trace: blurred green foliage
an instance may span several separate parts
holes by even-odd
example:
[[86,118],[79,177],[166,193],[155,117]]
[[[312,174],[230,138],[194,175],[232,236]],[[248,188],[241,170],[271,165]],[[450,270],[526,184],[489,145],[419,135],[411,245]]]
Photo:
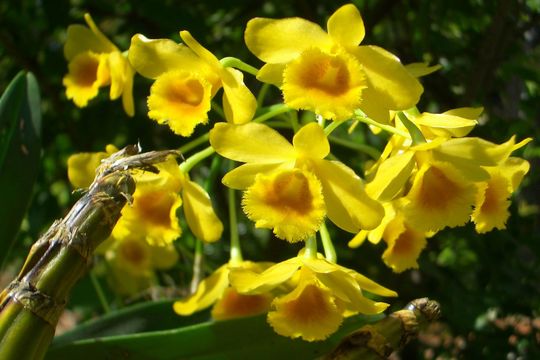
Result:
[[[470,134],[500,143],[515,133],[520,140],[529,136],[535,140],[519,153],[531,162],[531,170],[514,198],[507,230],[477,235],[470,226],[443,231],[430,240],[420,259],[420,270],[395,275],[379,261],[383,248],[367,245],[348,253],[345,246],[351,235],[335,231],[334,238],[339,241],[340,261],[398,292],[400,297],[393,306],[397,309],[413,298],[427,296],[442,302],[444,332],[432,333],[432,341],[415,342],[401,355],[407,358],[432,357],[505,358],[507,354],[529,358],[540,357],[538,327],[524,333],[510,327],[502,330],[494,325],[497,318],[511,314],[521,314],[531,318],[540,317],[540,171],[540,143],[540,2],[536,0],[466,0],[444,1],[414,0],[359,0],[354,2],[361,11],[366,25],[365,44],[380,45],[398,55],[404,63],[423,61],[442,64],[441,70],[423,79],[425,90],[419,108],[424,111],[442,111],[461,106],[485,106],[485,112],[478,127]],[[178,148],[186,141],[146,118],[146,99],[150,81],[136,76],[135,86],[136,116],[130,119],[125,115],[119,102],[110,102],[105,90],[82,111],[66,100],[62,80],[68,68],[61,52],[68,24],[83,23],[83,12],[90,12],[98,25],[122,50],[127,50],[132,34],[142,33],[149,37],[179,39],[178,31],[185,28],[219,57],[236,56],[256,66],[261,64],[243,45],[243,30],[248,20],[256,16],[271,17],[300,16],[324,25],[327,17],[345,1],[202,1],[150,1],[20,0],[0,2],[0,91],[4,90],[16,73],[24,69],[35,73],[42,95],[43,128],[41,168],[31,207],[19,235],[19,240],[9,260],[17,266],[30,245],[53,220],[62,216],[75,198],[67,181],[66,160],[70,154],[83,151],[102,151],[108,142],[120,146],[140,141],[144,149]],[[246,219],[240,233],[258,241],[244,241],[246,256],[253,259],[278,260],[297,252],[281,242],[269,241],[266,232],[254,232]],[[185,250],[177,268],[161,276],[163,283],[189,284],[192,258],[188,255],[193,243],[185,239],[178,245]],[[89,280],[78,287],[72,299],[72,308],[83,309],[86,315],[101,312]],[[224,261],[224,243],[206,250],[209,269]],[[216,182],[213,187],[220,214],[225,220],[225,192]],[[381,146],[381,140],[366,132],[363,140]],[[273,91],[266,105],[280,101],[280,93]],[[192,177],[203,180],[208,168],[203,167]],[[247,83],[256,91],[255,79],[246,75]],[[359,158],[355,165],[360,171],[363,158]]]

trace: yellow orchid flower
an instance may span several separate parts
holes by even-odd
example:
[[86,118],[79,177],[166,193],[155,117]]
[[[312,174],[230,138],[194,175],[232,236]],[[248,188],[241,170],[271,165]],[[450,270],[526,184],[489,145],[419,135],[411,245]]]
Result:
[[110,99],[114,100],[122,96],[123,109],[129,117],[134,115],[134,107],[132,91],[134,71],[128,61],[120,51],[98,28],[89,14],[85,14],[84,17],[88,27],[81,25],[69,25],[67,32],[67,38],[64,47],[64,55],[68,62],[69,73],[63,78],[63,83],[66,88],[66,95],[68,99],[72,99],[78,107],[85,107],[90,100],[98,95],[99,88],[110,84]]
[[[210,197],[202,187],[189,179],[188,175],[181,172],[175,160],[171,159],[158,166],[159,174],[143,171],[138,171],[133,175],[137,184],[137,189],[133,196],[133,204],[124,208],[123,217],[113,231],[116,237],[124,237],[134,232],[141,232],[148,235],[148,242],[162,244],[169,243],[181,235],[181,231],[176,214],[177,209],[183,204],[183,209],[187,224],[196,238],[206,242],[213,242],[219,240],[223,231],[223,225],[213,209]],[[85,188],[89,186],[95,177],[95,171],[102,160],[118,150],[112,145],[107,145],[106,152],[84,153],[75,154],[68,158],[68,177],[72,185],[76,188]]]
[[187,174],[181,173],[180,182],[181,180],[181,195],[183,203],[184,214],[189,228],[196,238],[206,242],[214,242],[220,239],[223,231],[223,224],[217,216],[213,208],[211,200],[208,194],[200,185],[195,182],[190,180]]
[[[527,139],[516,145],[514,137],[499,145],[477,138],[437,138],[425,144],[413,146],[397,146],[394,142],[392,151],[383,153],[387,158],[379,164],[372,181],[366,185],[367,194],[381,201],[389,201],[403,195],[402,209],[409,225],[420,231],[437,231],[447,226],[453,227],[465,224],[469,219],[476,197],[476,183],[488,180],[490,176],[486,168],[497,166],[508,158],[511,152],[528,143]],[[406,194],[403,193],[410,179],[413,183]]]
[[207,114],[211,106],[211,101],[219,89],[223,88],[223,107],[227,121],[237,124],[249,122],[252,118],[256,108],[256,99],[243,82],[243,76],[241,72],[232,68],[224,67],[214,55],[200,44],[186,31],[181,31],[180,35],[186,46],[167,39],[149,39],[140,34],[133,36],[129,52],[129,59],[135,70],[143,76],[155,80],[148,97],[149,117],[161,124],[166,124],[177,134],[184,136],[191,135],[196,125],[208,121]]
[[277,85],[282,89],[286,104],[293,108],[311,110],[328,119],[341,120],[351,117],[354,110],[359,108],[371,118],[381,122],[389,122],[389,110],[403,110],[413,107],[418,101],[423,90],[419,82],[401,63],[397,57],[382,48],[374,46],[358,46],[364,38],[365,32],[363,21],[358,10],[352,3],[341,7],[328,19],[326,33],[319,25],[300,18],[273,19],[256,18],[249,21],[245,33],[245,42],[250,51],[266,63],[260,70],[257,76],[259,80]]
[[308,341],[321,340],[326,338],[338,329],[344,316],[348,316],[359,313],[366,314],[376,314],[385,310],[388,304],[371,300],[363,296],[363,290],[382,296],[398,296],[395,292],[380,285],[353,270],[348,269],[326,260],[319,254],[315,257],[308,257],[305,253],[274,265],[260,273],[244,270],[231,269],[229,277],[232,286],[241,294],[255,294],[266,293],[278,288],[289,287],[288,283],[292,281],[293,285],[293,290],[281,296],[276,297],[272,303],[272,308],[268,315],[268,321],[275,331],[281,335],[295,338],[300,337]]
[[201,281],[195,293],[183,300],[176,301],[173,306],[175,312],[180,315],[185,316],[191,315],[195,312],[205,309],[213,305],[212,313],[212,317],[217,320],[222,320],[255,315],[265,313],[268,309],[273,296],[269,293],[263,293],[255,295],[247,295],[239,294],[235,289],[230,287],[229,276],[231,269],[244,270],[248,270],[256,272],[260,272],[269,267],[271,263],[256,263],[248,261],[229,261],[229,263],[223,265],[208,277]]
[[164,245],[169,244],[181,235],[181,230],[176,213],[178,208],[182,205],[182,200],[179,194],[181,187],[181,174],[175,160],[171,158],[168,161],[157,165],[159,173],[153,173],[145,171],[138,171],[133,174],[136,184],[136,189],[133,195],[132,204],[124,207],[121,218],[113,229],[112,236],[118,239],[129,236],[134,233],[144,235],[149,244]]
[[100,249],[100,252],[104,252],[105,258],[109,264],[110,271],[109,276],[111,287],[115,292],[121,295],[128,296],[134,295],[150,287],[155,281],[155,270],[165,270],[173,266],[178,261],[178,254],[175,249],[171,244],[164,246],[151,245],[146,241],[145,237],[135,234],[129,236],[117,239],[111,239],[105,243],[106,249]]
[[[244,205],[249,210],[256,194],[275,186],[276,181],[285,180],[290,189],[301,187],[311,198],[311,204],[306,207],[296,207],[295,212],[302,212],[309,217],[312,209],[323,209],[318,204],[318,197],[316,189],[319,185],[314,181],[310,181],[308,173],[312,173],[320,183],[327,214],[331,221],[344,230],[355,233],[362,229],[372,229],[379,224],[383,216],[383,209],[381,205],[366,194],[363,188],[362,180],[349,168],[340,162],[324,160],[331,150],[328,141],[321,127],[315,123],[311,123],[301,128],[295,135],[291,144],[276,131],[265,125],[256,123],[249,123],[241,126],[218,122],[210,132],[210,143],[219,154],[230,159],[247,163],[226,174],[222,181],[226,186],[236,189],[245,189],[250,188],[245,196]],[[288,190],[282,188],[277,199],[282,202],[274,208],[278,211],[298,201],[287,195]],[[288,225],[292,226],[302,217],[292,216]],[[258,173],[271,177],[255,179]],[[300,238],[305,238],[306,233],[298,232]],[[295,168],[299,169],[304,173],[290,171]],[[318,222],[318,216],[314,216],[313,221]],[[262,221],[259,215],[255,220]],[[277,175],[269,175],[277,171]],[[254,210],[263,216],[262,212]]]
[[433,233],[426,233],[418,230],[407,224],[406,219],[399,206],[400,200],[382,203],[385,209],[385,216],[378,227],[370,231],[362,230],[348,243],[349,247],[354,248],[359,247],[366,239],[372,243],[377,245],[382,239],[387,244],[387,248],[383,253],[382,258],[386,265],[391,268],[395,272],[400,272],[412,268],[418,268],[417,260],[421,252],[427,243],[426,238],[435,234]]
[[510,203],[509,198],[519,185],[525,174],[529,171],[530,165],[526,160],[520,158],[510,157],[498,166],[484,168],[489,172],[490,178],[485,182],[478,183],[478,190],[475,204],[475,208],[471,215],[471,219],[475,224],[477,233],[485,233],[495,228],[504,230],[506,221],[510,214],[508,210]]

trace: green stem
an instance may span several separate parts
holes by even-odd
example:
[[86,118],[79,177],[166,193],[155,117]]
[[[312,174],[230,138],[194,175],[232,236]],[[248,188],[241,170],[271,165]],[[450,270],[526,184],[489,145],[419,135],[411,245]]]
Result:
[[103,290],[93,270],[90,270],[89,273],[90,278],[95,291],[98,297],[100,303],[105,313],[109,313],[111,309],[109,305]]
[[365,153],[371,157],[376,160],[380,157],[381,153],[375,148],[371,146],[364,144],[357,143],[352,141],[340,138],[333,136],[329,136],[328,138],[330,142],[349,148],[355,150]]
[[[229,217],[230,239],[230,258],[232,262],[237,263],[242,262],[243,260],[238,230],[236,202],[235,190],[229,187],[228,192],[228,203]],[[234,169],[234,162],[230,160],[230,170]]]
[[396,128],[393,126],[388,125],[380,123],[370,118],[359,112],[355,112],[354,119],[373,126],[377,127],[390,133],[399,135],[406,138],[410,138],[410,135],[406,132]]
[[298,118],[298,112],[295,111],[290,113],[290,121],[292,128],[295,133],[300,129],[300,126]]
[[263,83],[257,97],[257,107],[260,108],[262,107],[264,101],[270,87],[270,84],[266,83]]
[[317,241],[315,236],[310,236],[305,242],[305,251],[303,256],[308,259],[316,259],[317,257]]
[[328,136],[338,127],[344,123],[346,122],[344,121],[332,121],[329,125],[324,128],[324,133]]
[[183,154],[184,154],[197,147],[202,144],[206,143],[208,141],[209,137],[209,133],[207,133],[185,144],[179,148],[179,151]]
[[337,257],[336,252],[329,233],[327,228],[325,222],[323,222],[319,230],[325,254],[326,259],[330,262],[335,263],[337,262]]
[[202,271],[204,254],[203,252],[204,248],[204,244],[200,239],[196,238],[195,241],[195,249],[193,261],[193,272],[190,286],[190,290],[191,294],[195,293],[201,280],[202,276]]
[[225,67],[232,67],[238,69],[256,76],[259,70],[256,68],[244,62],[237,58],[233,57],[226,57],[222,59],[221,58],[220,63]]
[[284,104],[275,104],[277,105],[269,106],[268,111],[258,116],[252,120],[252,122],[259,123],[261,123],[269,119],[279,115],[293,110]]
[[211,107],[213,111],[214,111],[223,119],[225,119],[225,116],[224,111],[221,106],[219,106],[216,102],[212,101],[211,103]]
[[206,148],[205,149],[198,152],[188,158],[182,163],[180,164],[180,168],[182,172],[187,173],[197,164],[201,161],[215,153],[215,151],[213,147],[210,146]]

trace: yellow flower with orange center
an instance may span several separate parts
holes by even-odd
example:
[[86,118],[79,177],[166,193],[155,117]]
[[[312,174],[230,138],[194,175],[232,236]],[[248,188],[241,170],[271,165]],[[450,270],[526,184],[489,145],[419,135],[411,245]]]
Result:
[[266,63],[256,75],[259,80],[277,85],[282,89],[286,104],[296,109],[309,109],[328,119],[342,120],[352,116],[354,110],[359,108],[376,121],[389,122],[389,110],[403,110],[413,107],[418,101],[423,90],[419,82],[401,63],[397,57],[383,49],[375,46],[359,46],[365,35],[363,20],[357,8],[352,3],[341,7],[328,19],[326,33],[319,25],[300,18],[273,19],[255,18],[249,21],[245,33],[245,42],[250,51]]
[[88,27],[80,25],[72,25],[68,27],[67,38],[64,48],[64,55],[68,62],[68,73],[63,79],[63,83],[66,88],[66,95],[68,99],[72,99],[77,106],[85,107],[90,100],[98,95],[99,88],[110,84],[110,99],[114,100],[122,96],[122,101],[125,112],[130,116],[134,116],[134,108],[132,91],[134,71],[128,61],[120,51],[97,27],[89,14],[85,14],[84,17]]
[[235,69],[223,66],[215,56],[200,44],[186,31],[181,31],[180,35],[185,44],[178,44],[171,40],[165,39],[149,39],[140,34],[133,36],[129,52],[129,59],[136,71],[145,77],[156,80],[151,88],[148,99],[149,117],[161,124],[166,124],[177,134],[184,136],[190,136],[198,124],[205,124],[208,120],[207,114],[211,107],[211,101],[219,89],[223,88],[223,106],[226,120],[232,123],[241,124],[251,121],[256,107],[256,99],[244,83],[242,73]]
[[[161,172],[157,174],[145,172],[135,173],[136,188],[131,206],[125,206],[122,212],[122,216],[113,230],[113,237],[122,238],[134,233],[144,235],[149,244],[166,245],[180,237],[181,231],[176,213],[182,202],[180,195],[179,169],[171,173],[159,164]],[[171,160],[174,164],[167,169],[178,169],[175,161]]]
[[[282,234],[290,241],[299,241],[313,235],[320,225],[324,209],[331,221],[344,230],[355,233],[362,229],[373,229],[379,224],[384,214],[382,206],[365,193],[362,181],[353,171],[342,163],[337,161],[323,160],[329,154],[330,146],[322,128],[316,123],[307,124],[296,133],[291,144],[277,132],[266,125],[255,123],[250,123],[240,126],[218,122],[210,132],[210,142],[216,152],[225,157],[246,163],[226,174],[221,182],[234,189],[248,189],[244,198],[244,208],[261,226],[268,227],[273,226],[276,234]],[[311,201],[307,207],[298,207],[298,195]],[[319,187],[322,191],[323,206],[319,192]],[[282,186],[278,192],[275,191],[276,186]],[[292,195],[296,188],[300,193]],[[291,200],[293,206],[286,206]],[[256,174],[265,174],[258,178]]]
[[146,240],[144,235],[135,234],[131,234],[123,238],[115,239],[111,238],[100,246],[99,252],[104,254],[109,266],[110,271],[108,274],[113,290],[118,294],[127,296],[134,295],[150,287],[155,281],[155,271],[160,269],[164,270],[173,266],[178,261],[178,254],[171,244],[165,246],[155,245],[150,245]]
[[220,267],[209,276],[201,281],[195,293],[182,300],[175,301],[173,308],[176,313],[183,316],[187,316],[204,309],[213,306],[212,312],[212,317],[217,320],[222,320],[240,317],[251,316],[264,313],[268,310],[273,297],[270,293],[264,293],[252,295],[239,294],[235,289],[230,287],[229,278],[229,274],[232,269],[240,271],[247,270],[255,272],[260,272],[269,267],[271,263],[256,263],[248,261],[228,261],[230,262]]
[[319,254],[310,256],[305,252],[298,256],[274,265],[260,273],[256,273],[245,269],[232,269],[229,278],[232,286],[241,294],[253,295],[273,291],[286,292],[273,300],[267,319],[276,332],[284,336],[295,338],[299,337],[308,341],[322,340],[326,338],[338,329],[344,317],[359,313],[366,314],[377,314],[387,309],[388,304],[374,301],[364,297],[363,290],[382,296],[398,296],[395,292],[384,287],[356,272],[328,261]]

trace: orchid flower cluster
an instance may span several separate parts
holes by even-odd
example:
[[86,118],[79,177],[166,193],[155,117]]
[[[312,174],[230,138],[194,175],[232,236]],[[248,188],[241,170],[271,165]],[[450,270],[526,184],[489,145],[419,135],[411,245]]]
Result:
[[[135,73],[153,80],[147,100],[148,117],[182,137],[190,137],[196,127],[209,122],[210,109],[218,109],[224,121],[212,119],[209,132],[193,141],[199,144],[209,141],[208,147],[187,157],[179,166],[173,158],[159,166],[159,173],[139,171],[134,175],[138,188],[109,239],[101,250],[115,274],[118,292],[131,293],[151,284],[154,271],[172,266],[178,258],[174,245],[182,235],[177,210],[182,207],[187,227],[198,240],[209,243],[221,240],[224,226],[214,210],[209,194],[188,176],[190,170],[213,153],[230,160],[231,168],[221,180],[227,188],[242,191],[242,208],[255,227],[271,230],[277,240],[305,244],[297,256],[276,264],[243,260],[236,224],[235,206],[231,207],[230,260],[198,284],[196,291],[173,304],[175,312],[183,316],[213,306],[211,314],[216,320],[266,313],[269,324],[280,335],[312,341],[325,339],[338,329],[344,318],[356,314],[378,314],[389,306],[376,296],[393,297],[395,293],[355,271],[339,265],[326,220],[350,234],[349,247],[356,248],[366,240],[387,245],[381,260],[396,272],[418,267],[417,259],[431,237],[444,228],[461,226],[472,220],[478,233],[505,228],[510,198],[529,169],[528,161],[510,155],[531,140],[516,141],[514,137],[499,145],[468,135],[477,123],[482,108],[459,108],[440,113],[419,112],[417,106],[423,91],[419,78],[440,68],[421,63],[403,65],[395,55],[378,46],[360,45],[365,34],[362,16],[352,3],[339,8],[328,20],[326,32],[319,25],[300,18],[273,19],[255,18],[248,22],[245,32],[246,47],[265,64],[259,70],[233,57],[219,59],[185,31],[180,31],[181,44],[168,39],[150,39],[141,34],[133,35],[129,49],[123,53],[102,34],[89,15],[84,16],[88,26],[70,25],[64,50],[70,72],[63,78],[67,97],[81,108],[97,95],[101,87],[110,86],[110,99],[121,97],[126,114],[133,115],[132,83]],[[382,152],[368,151],[374,159],[361,169],[354,169],[331,154],[330,134],[340,126],[348,126],[349,135],[362,123],[374,134],[389,133],[388,141]],[[87,187],[100,160],[114,150],[111,146],[102,153],[75,154],[68,160],[69,178],[74,187]],[[290,141],[265,121],[286,115],[294,135]],[[269,85],[281,90],[284,102],[266,107],[260,105]],[[257,99],[244,82],[244,72],[264,84]],[[365,145],[340,139],[355,151],[365,151]],[[223,88],[221,106],[213,99]],[[356,173],[362,169],[364,180]]]

